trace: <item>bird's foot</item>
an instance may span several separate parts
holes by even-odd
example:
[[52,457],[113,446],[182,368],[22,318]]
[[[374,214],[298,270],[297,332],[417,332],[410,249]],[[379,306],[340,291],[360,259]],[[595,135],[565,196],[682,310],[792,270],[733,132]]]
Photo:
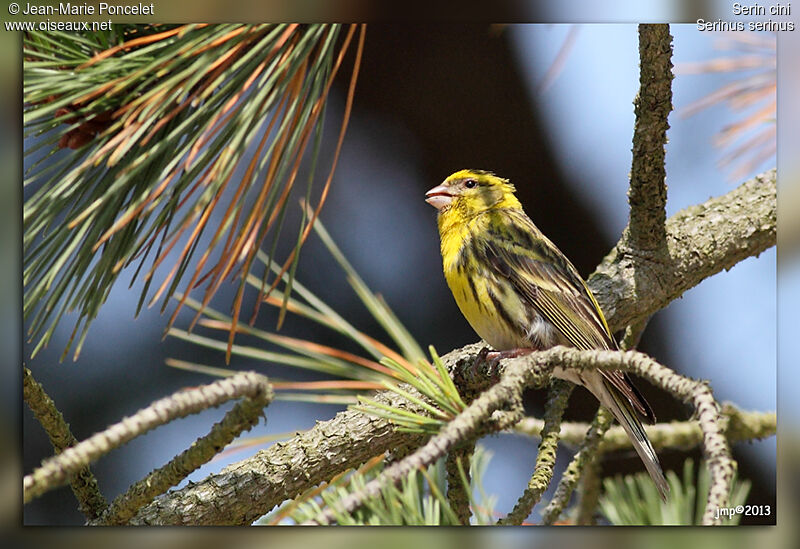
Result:
[[485,378],[484,369],[483,365],[486,361],[487,356],[491,350],[489,346],[483,346],[471,363],[468,362],[463,365],[461,371],[461,376],[467,385],[471,385],[473,380],[480,375],[481,378]]
[[529,354],[537,350],[533,348],[520,348],[501,351],[492,351],[487,347],[483,347],[473,363],[472,370],[473,374],[481,373],[481,375],[490,377],[494,381],[499,380],[500,374],[500,361],[504,359],[515,358]]
[[537,350],[534,348],[517,348],[508,350],[487,352],[485,359],[488,360],[498,362],[503,359],[511,358],[515,358],[529,354]]

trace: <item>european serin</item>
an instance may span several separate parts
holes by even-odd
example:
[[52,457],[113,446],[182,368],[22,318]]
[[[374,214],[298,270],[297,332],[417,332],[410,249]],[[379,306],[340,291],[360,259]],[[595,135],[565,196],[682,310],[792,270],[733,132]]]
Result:
[[[426,202],[439,209],[438,222],[445,278],[461,311],[477,334],[498,351],[525,349],[543,350],[559,344],[582,349],[618,349],[598,303],[572,264],[549,239],[544,236],[525,213],[514,194],[514,185],[490,172],[475,170],[460,170],[426,193]],[[625,430],[662,496],[666,498],[668,487],[656,454],[646,435],[639,416],[652,423],[656,420],[649,405],[624,371],[579,371],[556,368],[552,375],[585,387],[609,410]]]

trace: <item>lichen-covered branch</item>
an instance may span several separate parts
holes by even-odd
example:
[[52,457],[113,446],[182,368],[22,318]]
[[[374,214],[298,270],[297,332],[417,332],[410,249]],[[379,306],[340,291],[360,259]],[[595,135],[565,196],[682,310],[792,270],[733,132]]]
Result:
[[630,206],[629,223],[623,234],[623,240],[628,247],[655,257],[666,253],[665,231],[667,194],[665,164],[665,147],[667,140],[668,116],[672,109],[672,38],[667,24],[639,24],[640,88],[634,102],[635,123],[634,127],[631,174],[628,196]]
[[26,503],[52,489],[62,485],[73,475],[92,462],[118,447],[156,427],[182,417],[215,407],[231,399],[245,397],[260,403],[259,411],[272,399],[272,391],[265,376],[252,372],[246,372],[194,389],[181,391],[154,403],[133,415],[50,458],[32,473],[26,476],[23,481],[23,498]]
[[[297,434],[290,442],[279,442],[247,459],[237,462],[197,483],[169,493],[141,509],[129,524],[178,525],[248,525],[282,502],[295,497],[310,487],[329,480],[338,473],[360,465],[376,455],[398,447],[417,446],[423,438],[396,430],[387,420],[352,410],[345,410],[331,420],[317,423],[312,429]],[[406,408],[418,412],[422,411],[398,395],[385,390],[377,395],[374,399],[396,408]]]
[[680,211],[666,222],[668,258],[656,260],[625,246],[623,242],[617,244],[589,278],[588,283],[600,305],[612,330],[616,331],[653,314],[705,279],[733,266],[746,258],[757,255],[775,245],[777,234],[776,170],[772,169],[753,178],[726,194]]
[[575,386],[561,380],[553,380],[550,390],[550,395],[546,404],[544,420],[539,432],[540,442],[537,452],[534,470],[526,488],[510,513],[497,522],[502,525],[520,525],[531,512],[534,507],[539,501],[552,480],[556,458],[561,422],[568,400]]
[[[469,467],[475,448],[475,444],[473,440],[448,453],[445,465],[447,480],[447,498],[461,525],[469,525],[471,516],[469,486],[470,476]],[[462,481],[462,471],[466,477]]]
[[[61,413],[39,383],[34,379],[32,374],[28,368],[23,368],[23,398],[46,433],[57,455],[78,443]],[[72,490],[78,501],[78,509],[90,520],[96,518],[106,509],[107,503],[99,490],[96,479],[87,465],[78,470],[69,480]]]
[[548,359],[559,363],[563,366],[581,369],[586,368],[618,369],[635,373],[676,397],[692,405],[703,436],[702,447],[709,469],[711,480],[704,516],[702,520],[703,524],[719,524],[720,518],[715,516],[716,510],[727,506],[731,482],[737,466],[731,456],[725,435],[720,409],[707,383],[690,379],[679,375],[644,354],[632,351],[623,352],[603,351],[582,352],[562,347],[558,347],[544,353],[536,353],[529,356],[546,355]]
[[254,395],[240,401],[225,415],[221,421],[215,424],[207,435],[199,438],[187,449],[165,465],[131,486],[126,493],[116,498],[105,513],[96,521],[90,522],[95,525],[124,525],[141,507],[179,483],[194,471],[209,461],[240,434],[256,425],[263,414],[263,409],[272,400],[272,390],[265,377],[259,375],[245,374],[242,378],[251,380],[254,386],[247,392]]
[[580,479],[585,468],[591,466],[592,462],[598,458],[598,447],[605,433],[613,421],[613,417],[609,411],[601,407],[596,414],[585,437],[578,450],[562,475],[552,498],[542,514],[542,524],[551,525],[557,520],[563,510],[567,505],[572,494]]
[[[724,427],[725,436],[730,443],[762,439],[776,434],[776,412],[743,411],[726,402],[722,407],[721,422]],[[644,426],[646,433],[655,449],[663,448],[690,449],[702,443],[703,433],[697,421],[675,421]],[[622,427],[614,424],[605,434],[599,448],[601,452],[607,452],[631,448],[630,440]],[[577,446],[581,443],[590,424],[586,423],[562,422],[559,435],[561,444]],[[543,419],[527,417],[514,426],[513,431],[539,438],[544,423]]]

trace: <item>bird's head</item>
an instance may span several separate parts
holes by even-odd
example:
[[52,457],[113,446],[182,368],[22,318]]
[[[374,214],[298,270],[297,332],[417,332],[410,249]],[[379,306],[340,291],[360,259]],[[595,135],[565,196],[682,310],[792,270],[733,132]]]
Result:
[[443,213],[451,209],[457,210],[466,215],[476,214],[494,208],[520,208],[520,204],[514,195],[515,189],[507,180],[499,177],[490,172],[481,170],[460,170],[447,177],[441,184],[429,190],[426,194],[426,201]]

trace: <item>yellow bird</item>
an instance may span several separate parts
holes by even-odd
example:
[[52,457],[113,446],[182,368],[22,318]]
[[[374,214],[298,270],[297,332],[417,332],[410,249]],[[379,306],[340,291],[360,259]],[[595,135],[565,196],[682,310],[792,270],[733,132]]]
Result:
[[[580,349],[618,349],[599,305],[571,262],[533,223],[514,194],[516,188],[505,179],[483,170],[460,170],[426,193],[426,201],[437,209],[444,274],[459,308],[477,334],[497,351],[524,349],[543,350],[559,344]],[[668,489],[659,461],[639,418],[655,422],[653,411],[625,372],[617,371],[579,371],[556,368],[553,375],[586,388],[609,410],[625,430],[664,500]]]

